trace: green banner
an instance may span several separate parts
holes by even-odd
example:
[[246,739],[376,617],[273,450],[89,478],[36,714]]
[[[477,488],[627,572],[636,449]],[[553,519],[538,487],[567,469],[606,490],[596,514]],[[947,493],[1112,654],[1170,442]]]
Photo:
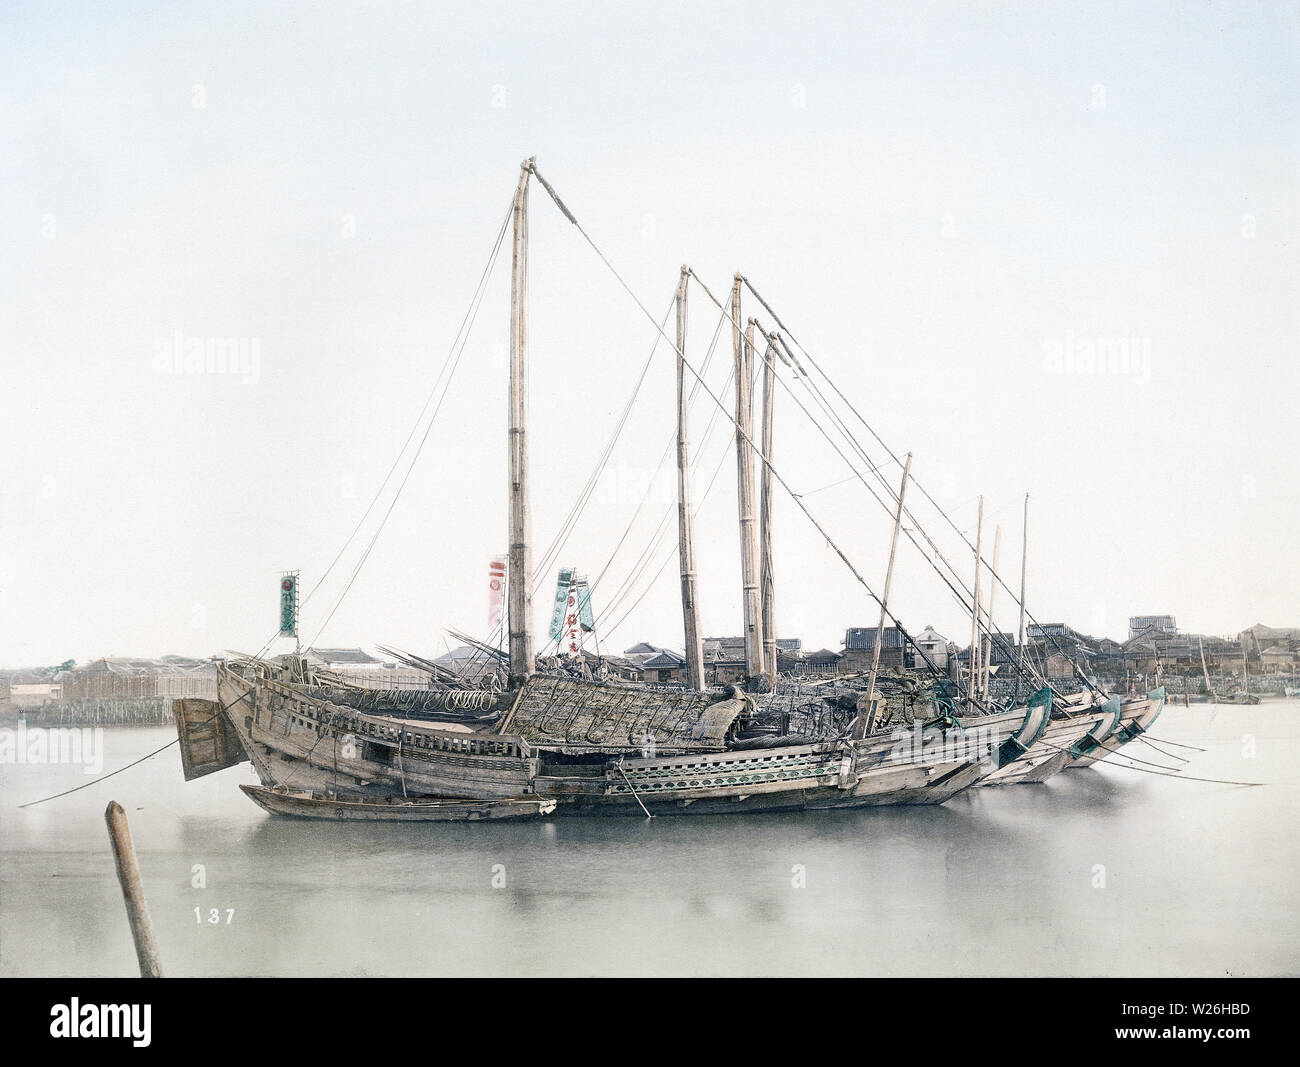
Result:
[[297,636],[298,611],[298,591],[296,574],[287,574],[281,577],[280,586],[280,625],[279,632],[280,636]]
[[559,570],[552,616],[549,631],[549,635],[552,640],[559,640],[564,632],[564,622],[574,571],[570,568],[563,568]]

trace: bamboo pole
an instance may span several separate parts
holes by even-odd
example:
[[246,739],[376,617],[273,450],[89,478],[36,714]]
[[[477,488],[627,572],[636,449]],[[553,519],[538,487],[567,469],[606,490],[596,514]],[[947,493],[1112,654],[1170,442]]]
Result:
[[1022,531],[1022,564],[1019,603],[1019,617],[1017,651],[1016,697],[1018,702],[1020,681],[1024,672],[1025,656],[1024,646],[1025,628],[1026,580],[1027,558],[1027,523],[1029,494],[1025,493]]
[[981,691],[983,700],[987,704],[989,695],[991,658],[994,630],[993,612],[997,589],[997,578],[1000,559],[1001,529],[999,524],[995,529],[995,535],[992,566],[990,573],[990,581],[989,602],[986,615],[986,637],[984,648]]
[[752,416],[753,322],[743,334],[740,326],[742,275],[736,274],[732,295],[732,314],[736,400],[738,497],[746,675],[750,689],[764,689],[763,643],[758,548],[755,509],[755,482]]
[[1206,663],[1203,645],[1203,639],[1198,636],[1198,643],[1200,651],[1200,656],[1208,695],[1210,696],[1211,701],[1217,704],[1217,697],[1211,684]]
[[892,585],[897,545],[904,505],[904,497],[910,473],[912,453],[906,454],[891,536],[886,576],[881,602],[881,608],[873,654],[867,697],[867,712],[865,716],[860,713],[854,731],[854,739],[861,739],[874,729],[876,718],[876,704],[875,691],[882,643]]
[[533,160],[523,162],[512,213],[513,229],[510,332],[509,421],[509,561],[508,580],[509,670],[511,685],[523,685],[535,671],[534,641],[532,631],[532,585],[529,512],[527,484],[528,464],[526,436],[526,385],[527,191]]
[[141,975],[146,978],[159,978],[163,976],[159,952],[154,938],[138,866],[124,809],[114,800],[106,807],[105,816],[119,880],[122,890]]
[[764,672],[773,683],[777,675],[777,651],[774,615],[774,576],[772,534],[773,481],[771,463],[773,459],[773,415],[776,349],[769,341],[764,361],[762,407],[761,448],[768,462],[763,464],[760,480],[759,530],[760,544],[760,593]]
[[705,688],[703,665],[702,640],[699,622],[689,474],[689,449],[687,435],[687,395],[685,385],[684,352],[687,328],[687,288],[690,267],[682,266],[676,301],[677,354],[676,365],[677,440],[679,535],[679,556],[687,679],[690,689],[701,691]]
[[979,501],[976,542],[974,551],[975,557],[975,572],[974,593],[972,609],[972,622],[971,641],[968,658],[967,687],[967,707],[973,707],[975,694],[975,681],[979,660],[979,638],[981,555],[982,529],[984,506],[983,497],[979,496]]

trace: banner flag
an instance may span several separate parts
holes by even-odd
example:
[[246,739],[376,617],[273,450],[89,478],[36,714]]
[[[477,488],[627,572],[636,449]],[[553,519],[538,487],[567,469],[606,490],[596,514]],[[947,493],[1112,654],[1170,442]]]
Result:
[[553,640],[560,640],[564,632],[564,623],[567,604],[573,579],[573,570],[569,568],[561,568],[558,574],[554,605],[549,631],[549,637]]
[[594,632],[594,617],[591,602],[591,591],[586,576],[580,576],[575,580],[576,592],[579,608],[579,621],[583,630],[587,632]]
[[279,635],[297,637],[298,619],[298,572],[287,572],[282,575],[280,582],[280,612]]
[[504,591],[506,576],[506,557],[499,556],[491,559],[489,566],[488,630],[493,631],[501,622],[504,597]]

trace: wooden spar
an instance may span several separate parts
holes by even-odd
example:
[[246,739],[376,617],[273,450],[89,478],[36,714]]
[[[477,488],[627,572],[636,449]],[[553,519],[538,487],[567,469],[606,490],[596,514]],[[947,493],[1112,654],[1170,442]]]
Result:
[[755,510],[755,482],[752,416],[753,323],[743,335],[740,324],[742,275],[736,274],[733,288],[731,314],[733,326],[734,368],[736,399],[738,498],[744,627],[745,662],[747,682],[751,688],[764,689],[764,676],[759,557]]
[[1017,648],[1017,663],[1016,696],[1018,700],[1020,679],[1024,672],[1024,651],[1026,584],[1027,552],[1027,522],[1029,494],[1025,493],[1022,531],[1022,566],[1019,601],[1019,618]]
[[764,361],[762,405],[761,448],[767,462],[763,464],[760,480],[759,528],[760,546],[760,592],[764,674],[774,682],[777,675],[777,651],[774,615],[774,578],[772,536],[772,517],[773,483],[771,463],[773,455],[773,409],[775,386],[776,349],[769,341]]
[[523,685],[536,670],[532,629],[532,586],[530,532],[527,484],[528,462],[526,436],[526,294],[527,272],[527,194],[533,159],[523,162],[512,214],[513,230],[510,336],[509,421],[509,558],[508,581],[509,657],[510,684]]
[[905,461],[891,536],[889,556],[881,604],[881,612],[877,629],[866,701],[867,712],[859,714],[854,730],[854,739],[861,739],[874,729],[876,718],[875,691],[882,643],[891,591],[897,545],[904,505],[904,498],[913,454],[907,453]]
[[972,615],[972,632],[968,660],[967,693],[967,703],[973,708],[975,693],[975,680],[979,658],[979,641],[981,550],[983,513],[983,496],[979,496],[979,503],[975,549],[975,576]]
[[995,536],[992,566],[990,570],[990,581],[989,602],[986,617],[986,639],[984,645],[984,651],[982,675],[982,697],[987,704],[989,692],[991,659],[994,631],[993,611],[996,595],[998,570],[1000,559],[1001,529],[1000,525],[995,527]]
[[702,639],[699,623],[689,475],[689,450],[687,436],[687,396],[685,386],[684,350],[687,330],[687,286],[690,267],[682,266],[676,301],[676,336],[677,348],[676,371],[679,550],[681,589],[687,678],[689,688],[698,691],[704,690]]
[[154,938],[138,866],[124,809],[114,800],[106,808],[105,817],[141,975],[146,978],[159,978],[163,976],[159,952]]
[[1213,689],[1206,664],[1203,647],[1203,639],[1198,636],[1198,643],[1200,650],[1200,655],[1207,692],[1213,702],[1217,704],[1217,697]]

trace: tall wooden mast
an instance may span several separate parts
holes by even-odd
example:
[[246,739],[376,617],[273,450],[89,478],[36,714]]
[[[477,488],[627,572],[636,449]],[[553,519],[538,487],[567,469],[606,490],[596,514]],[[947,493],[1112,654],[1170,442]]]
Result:
[[1016,694],[1018,700],[1020,679],[1024,671],[1025,608],[1026,596],[1027,542],[1027,523],[1029,494],[1026,493],[1024,501],[1024,511],[1022,529],[1022,565],[1019,604],[1019,613]]
[[990,577],[989,601],[986,619],[986,634],[985,638],[981,688],[984,700],[987,702],[989,696],[991,657],[995,633],[994,629],[993,612],[996,597],[1000,559],[1001,528],[999,524],[995,529],[993,556]]
[[979,626],[981,607],[981,597],[980,592],[982,524],[984,507],[983,496],[979,496],[979,503],[975,549],[975,564],[976,564],[972,613],[972,630],[968,661],[967,692],[967,704],[973,706],[975,693],[975,681],[980,660],[979,647]]
[[854,732],[854,738],[861,739],[874,729],[876,717],[875,692],[883,635],[888,614],[888,605],[891,592],[897,544],[904,507],[905,492],[909,478],[912,456],[909,452],[906,456],[891,536],[889,556],[881,604],[881,611],[875,641],[866,702],[866,712],[860,712]]
[[527,274],[527,195],[533,160],[529,159],[522,164],[512,215],[513,225],[510,338],[509,417],[509,558],[508,582],[509,672],[511,685],[522,685],[534,673],[535,661],[532,628],[532,570],[527,482],[528,464],[526,433],[526,296]]
[[702,639],[699,625],[691,495],[689,483],[689,452],[687,436],[687,398],[685,384],[684,351],[687,327],[687,290],[689,267],[682,266],[676,300],[676,335],[677,349],[676,372],[678,497],[679,525],[679,555],[687,680],[691,689],[704,690]]
[[773,481],[771,464],[773,456],[773,407],[775,387],[776,348],[769,341],[764,358],[762,406],[761,449],[768,462],[763,464],[760,480],[759,529],[760,543],[760,592],[764,674],[773,682],[777,675],[777,651],[774,615],[774,582],[772,532]]
[[752,688],[764,689],[763,642],[761,607],[759,549],[756,527],[752,397],[753,325],[741,333],[741,274],[736,274],[732,293],[731,314],[733,328],[734,370],[736,397],[736,436],[738,471],[738,498],[744,622],[745,665],[748,685]]

